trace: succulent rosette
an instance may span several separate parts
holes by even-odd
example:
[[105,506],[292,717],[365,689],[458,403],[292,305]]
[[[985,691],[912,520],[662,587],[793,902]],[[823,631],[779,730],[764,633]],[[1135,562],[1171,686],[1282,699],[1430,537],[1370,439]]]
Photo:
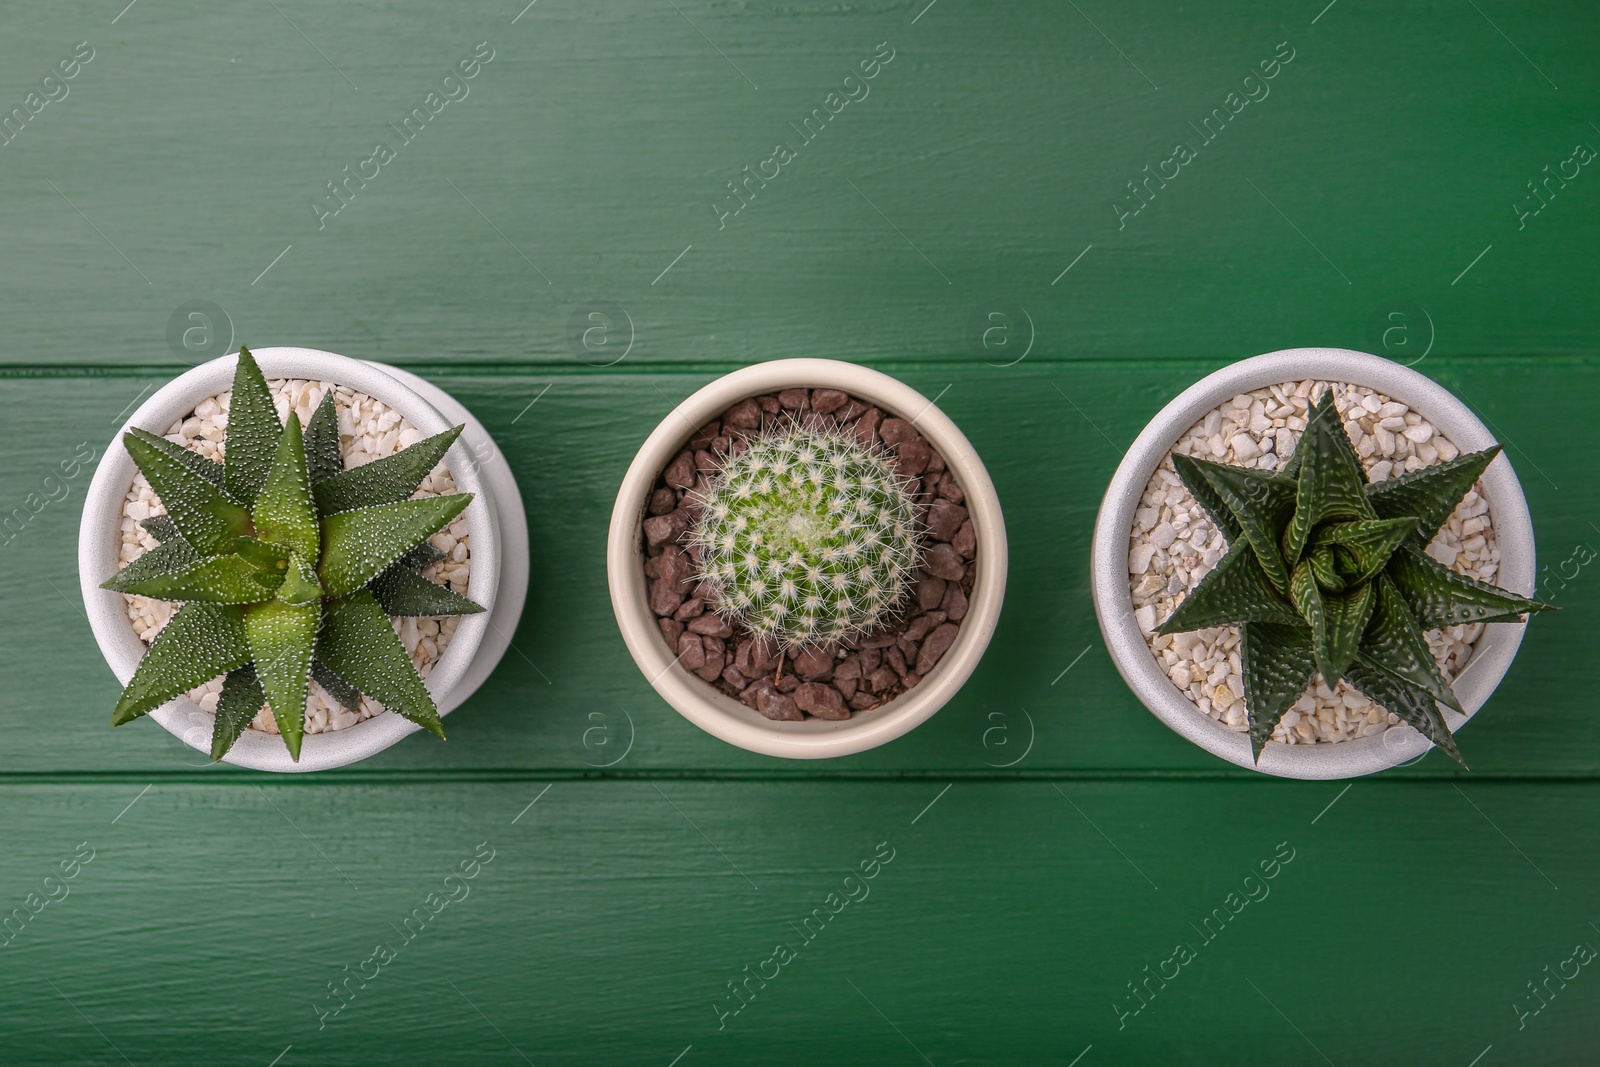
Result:
[[263,706],[269,707],[290,755],[298,761],[304,730],[309,681],[313,678],[345,707],[355,708],[362,693],[443,738],[441,716],[391,623],[390,616],[445,616],[480,612],[481,605],[425,578],[419,570],[443,557],[426,541],[468,505],[470,493],[417,498],[412,495],[462,431],[461,425],[350,471],[343,469],[336,404],[330,389],[304,429],[294,412],[281,424],[267,383],[248,350],[242,348],[234,376],[222,464],[141,429],[129,430],[122,441],[166,510],[142,523],[160,543],[102,585],[109,590],[182,603],[146,652],[113,711],[112,725],[127,723],[219,675],[226,675],[217,706],[210,755],[220,761]]
[[1424,549],[1499,451],[1499,445],[1379,482],[1369,482],[1342,424],[1329,389],[1313,406],[1306,429],[1284,469],[1275,471],[1225,465],[1174,453],[1177,475],[1228,541],[1228,551],[1155,632],[1167,634],[1234,624],[1242,626],[1241,659],[1250,737],[1256,761],[1279,721],[1319,673],[1330,690],[1344,680],[1466,766],[1439,706],[1463,710],[1428,646],[1424,631],[1463,624],[1518,621],[1549,606],[1457,573],[1435,560]]

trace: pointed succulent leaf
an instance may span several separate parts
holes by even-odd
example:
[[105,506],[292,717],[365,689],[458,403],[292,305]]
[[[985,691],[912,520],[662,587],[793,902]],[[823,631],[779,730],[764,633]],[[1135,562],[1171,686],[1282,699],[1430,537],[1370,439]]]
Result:
[[1327,523],[1317,530],[1310,541],[1313,551],[1325,546],[1335,548],[1335,557],[1341,577],[1349,585],[1365,584],[1383,570],[1390,558],[1414,528],[1415,520],[1409,516],[1399,518]]
[[1448,683],[1443,677],[1415,617],[1392,581],[1384,574],[1373,583],[1377,595],[1371,618],[1360,646],[1360,653],[1370,665],[1388,674],[1401,684],[1427,691],[1436,700],[1457,711],[1463,710]]
[[1298,476],[1301,458],[1301,452],[1296,448],[1290,455],[1278,472],[1279,476],[1295,481],[1298,485]]
[[1292,571],[1289,593],[1291,602],[1303,621],[1312,630],[1314,647],[1318,650],[1318,657],[1320,662],[1327,637],[1327,624],[1322,592],[1309,561],[1303,559]]
[[382,607],[368,590],[359,589],[344,598],[328,603],[316,650],[317,657],[343,679],[393,712],[421,725],[443,739],[444,734],[437,708]]
[[1318,584],[1325,590],[1332,592],[1338,592],[1344,589],[1346,585],[1344,578],[1339,574],[1331,547],[1324,545],[1314,548],[1306,554],[1306,560],[1309,564]]
[[236,554],[259,569],[276,574],[281,578],[285,574],[290,553],[289,548],[249,536],[244,536],[236,539],[233,547]]
[[1364,654],[1359,654],[1347,669],[1346,678],[1349,683],[1385,710],[1397,716],[1405,724],[1417,730],[1465,769],[1466,765],[1437,703],[1427,690],[1403,683]]
[[283,572],[268,572],[236,554],[201,560],[176,572],[154,575],[141,581],[123,583],[118,591],[168,601],[195,601],[222,604],[253,604],[272,599],[283,580]]
[[267,478],[261,489],[253,510],[253,517],[258,537],[289,548],[314,565],[320,555],[320,538],[317,513],[311,494],[303,438],[298,416],[291,412],[280,436],[280,442]]
[[439,561],[445,558],[445,553],[428,541],[424,541],[397,560],[396,566],[404,566],[414,570],[419,570]]
[[1241,531],[1229,508],[1207,480],[1201,470],[1198,461],[1190,456],[1173,453],[1171,459],[1183,485],[1203,508],[1214,526],[1222,532],[1230,546],[1239,539]]
[[1324,633],[1319,635],[1317,650],[1318,668],[1328,688],[1336,687],[1357,652],[1376,601],[1373,585],[1368,583],[1344,594],[1329,593],[1323,597],[1323,613],[1326,620]]
[[356,711],[359,707],[361,696],[360,691],[338,675],[319,659],[313,659],[311,677],[336,701],[347,710]]
[[265,696],[253,665],[248,665],[229,672],[226,677],[217,703],[210,755],[213,762],[220,761],[232,747],[266,702]]
[[251,662],[251,654],[244,627],[244,609],[235,605],[220,605],[194,602],[180,607],[146,652],[112,713],[112,726],[121,725],[147,713],[206,681]]
[[443,527],[472,500],[470,493],[408,500],[329,515],[322,522],[322,559],[318,571],[328,597],[342,597],[359,589],[407,552]]
[[1157,628],[1156,633],[1174,633],[1244,622],[1268,622],[1292,625],[1304,624],[1294,608],[1272,585],[1249,544],[1243,541],[1230,549],[1212,570],[1197,585],[1166,621]]
[[245,627],[252,659],[266,697],[284,741],[293,759],[298,761],[303,736],[308,684],[322,610],[320,603],[293,605],[279,601],[270,601],[252,609],[245,617]]
[[350,510],[407,500],[437,464],[464,428],[459,425],[444,432],[419,441],[397,453],[336,474],[316,484],[314,490],[318,511],[325,516]]
[[232,539],[246,532],[250,518],[245,509],[228,498],[222,490],[158,445],[168,443],[136,428],[124,435],[124,444],[160,499],[168,515],[189,545],[200,555],[223,554],[230,550]]
[[101,584],[101,588],[119,592],[133,592],[133,587],[152,578],[179,572],[202,560],[181,537],[173,537],[135,559],[110,579]]
[[314,570],[299,554],[292,554],[289,558],[281,585],[276,590],[277,599],[288,604],[300,606],[317,603],[322,599],[323,591]]
[[1501,449],[1500,445],[1482,451],[1459,456],[1452,460],[1436,463],[1406,474],[1368,485],[1365,491],[1376,513],[1385,518],[1413,516],[1416,523],[1416,541],[1425,547]]
[[1413,544],[1405,547],[1392,558],[1386,572],[1406,601],[1422,630],[1475,623],[1520,621],[1525,613],[1552,610],[1553,606],[1515,595],[1503,589],[1471,578],[1446,567]]
[[1256,762],[1285,712],[1301,697],[1317,668],[1311,633],[1305,626],[1252,622],[1242,627],[1241,660],[1245,700],[1248,716],[1253,756]]
[[181,535],[175,523],[165,514],[158,514],[147,517],[139,523],[145,530],[160,543],[164,543],[175,538],[181,539]]
[[314,486],[338,474],[344,468],[338,426],[338,414],[333,391],[329,389],[325,392],[319,405],[305,429],[304,439],[310,482]]
[[1287,593],[1290,575],[1279,547],[1279,535],[1294,510],[1297,484],[1270,472],[1197,460],[1192,461],[1218,498],[1222,500],[1245,538],[1249,541],[1264,571],[1277,589]]
[[132,428],[128,432],[137,435],[150,449],[163,455],[202,478],[226,494],[225,473],[222,465],[193,450],[143,430]]
[[401,564],[397,564],[387,569],[367,585],[389,616],[409,616],[432,617],[482,613],[482,606],[444,586],[435,583]]
[[1299,457],[1296,502],[1293,518],[1283,536],[1282,546],[1286,560],[1291,566],[1298,561],[1315,527],[1328,520],[1374,518],[1375,514],[1364,492],[1365,474],[1344,430],[1331,393],[1328,389],[1311,410],[1307,426],[1294,452]]
[[245,347],[241,347],[236,366],[229,408],[224,451],[226,482],[230,496],[247,506],[253,506],[266,481],[277,451],[282,430],[271,393],[257,363]]

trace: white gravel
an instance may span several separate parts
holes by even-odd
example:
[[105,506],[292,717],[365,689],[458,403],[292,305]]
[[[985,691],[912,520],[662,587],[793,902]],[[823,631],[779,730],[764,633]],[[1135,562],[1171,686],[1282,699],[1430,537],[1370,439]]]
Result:
[[[1248,732],[1240,662],[1240,627],[1229,626],[1158,637],[1153,632],[1226,551],[1227,543],[1178,478],[1169,454],[1151,477],[1137,511],[1129,549],[1130,584],[1136,619],[1152,651],[1172,680],[1204,713],[1240,732]],[[1222,463],[1276,470],[1287,460],[1305,425],[1310,399],[1331,387],[1348,434],[1373,482],[1456,457],[1460,451],[1410,408],[1363,386],[1307,380],[1281,384],[1231,398],[1183,434],[1172,451]],[[1379,734],[1398,721],[1343,681],[1331,692],[1319,677],[1279,723],[1272,740],[1291,744],[1326,743]],[[1487,500],[1479,494],[1480,484],[1467,494],[1427,549],[1434,558],[1460,572],[1487,582],[1494,582],[1499,556]],[[1428,632],[1427,638],[1447,680],[1463,671],[1485,626],[1477,624]]]
[[[398,452],[426,436],[377,399],[344,387],[334,386],[345,469],[349,469]],[[231,390],[201,401],[190,415],[172,424],[165,438],[221,462]],[[122,509],[120,559],[123,567],[159,543],[138,522],[164,510],[143,474],[137,472]],[[396,619],[391,620],[420,675],[425,679],[453,636],[458,617]],[[465,596],[470,577],[470,549],[464,513],[429,540],[447,556],[421,573]],[[307,699],[306,734],[344,729],[387,711],[381,705],[364,695],[356,712],[347,711],[313,680]],[[277,379],[268,381],[281,421],[293,410],[307,424],[329,386],[319,381]],[[142,642],[149,645],[175,612],[177,604],[125,594],[129,619]],[[455,493],[457,487],[443,462],[428,475],[415,495],[421,497]],[[223,684],[220,676],[188,693],[203,711],[213,714]],[[279,733],[273,716],[264,706],[249,728],[272,734]]]

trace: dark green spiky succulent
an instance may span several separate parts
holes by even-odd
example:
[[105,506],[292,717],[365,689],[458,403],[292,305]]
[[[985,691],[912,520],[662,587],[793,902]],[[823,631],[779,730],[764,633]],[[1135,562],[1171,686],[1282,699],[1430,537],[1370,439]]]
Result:
[[473,498],[466,494],[410,499],[459,434],[461,425],[358,468],[342,470],[337,411],[331,389],[303,431],[296,413],[280,424],[267,383],[248,349],[241,348],[232,388],[223,465],[141,429],[130,430],[122,441],[167,511],[142,523],[160,543],[102,585],[104,589],[183,603],[146,652],[112,714],[113,727],[131,721],[221,674],[226,676],[218,704],[210,755],[219,761],[263,706],[269,706],[291,757],[299,759],[310,678],[352,710],[362,693],[444,738],[438,710],[392,626],[388,616],[444,616],[480,612],[482,606],[424,578],[418,570],[443,557],[426,539],[449,523]]
[[1231,624],[1242,625],[1242,669],[1251,744],[1256,761],[1281,718],[1319,672],[1330,689],[1343,679],[1465,765],[1438,705],[1462,710],[1427,644],[1423,631],[1461,624],[1513,621],[1550,607],[1454,572],[1425,553],[1426,546],[1501,448],[1496,446],[1378,483],[1370,483],[1337,414],[1330,389],[1313,405],[1306,430],[1284,469],[1276,472],[1220,464],[1176,454],[1172,458],[1180,479],[1228,540],[1229,550],[1156,632],[1168,634]]

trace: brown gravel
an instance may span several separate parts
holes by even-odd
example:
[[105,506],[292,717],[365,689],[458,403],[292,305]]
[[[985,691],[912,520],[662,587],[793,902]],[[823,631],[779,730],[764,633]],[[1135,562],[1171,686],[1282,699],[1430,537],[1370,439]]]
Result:
[[[774,721],[847,720],[853,712],[877,708],[913,687],[932,671],[958,635],[975,579],[976,538],[961,489],[941,457],[910,423],[836,389],[790,389],[743,400],[697,431],[663,471],[649,499],[643,524],[650,606],[668,646],[683,667]],[[863,444],[880,444],[895,458],[899,472],[913,478],[911,489],[925,524],[924,559],[910,602],[900,618],[877,632],[848,641],[832,651],[809,649],[783,654],[711,612],[705,591],[689,579],[698,562],[684,543],[693,519],[690,493],[706,490],[718,455],[742,451],[749,436],[795,417],[829,426],[846,426]]]

